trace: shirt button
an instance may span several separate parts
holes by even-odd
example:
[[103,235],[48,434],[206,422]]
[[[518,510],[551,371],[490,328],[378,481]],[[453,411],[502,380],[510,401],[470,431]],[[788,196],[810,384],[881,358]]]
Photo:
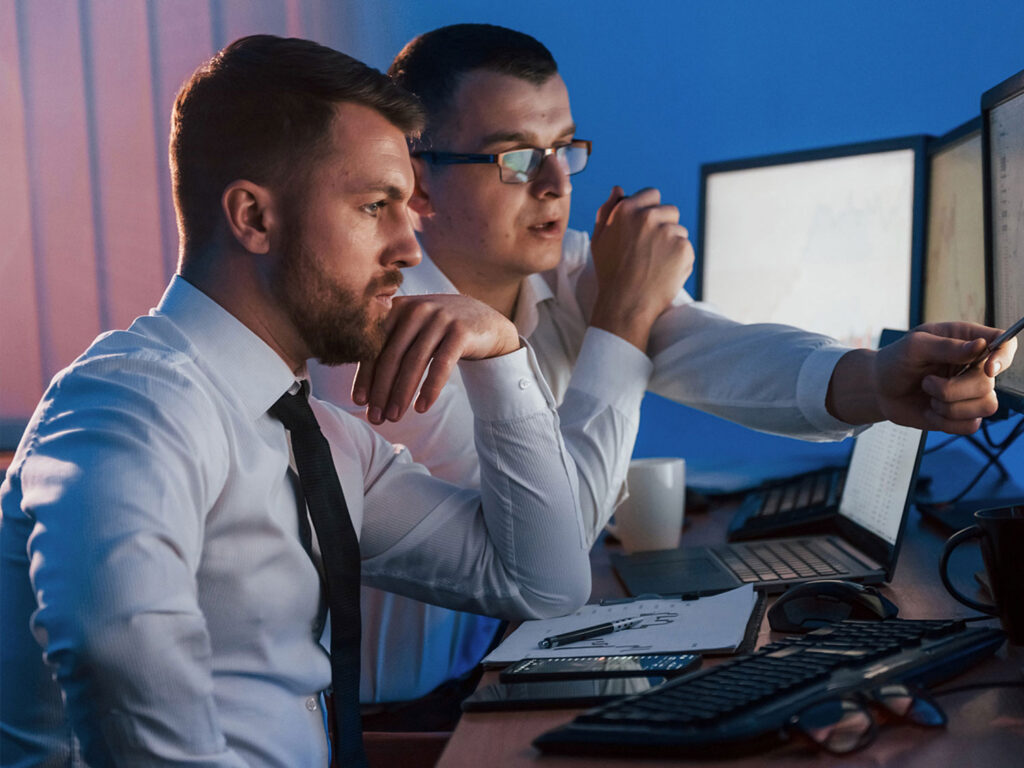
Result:
[[312,697],[306,699],[305,705],[307,710],[311,712],[315,712],[318,708],[318,704],[316,699]]
[[525,390],[530,387],[531,383],[526,377],[519,379],[518,386],[521,390]]

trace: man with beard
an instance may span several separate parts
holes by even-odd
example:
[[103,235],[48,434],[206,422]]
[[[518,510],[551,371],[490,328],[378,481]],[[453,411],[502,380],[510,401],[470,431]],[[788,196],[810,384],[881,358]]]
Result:
[[[406,208],[414,182],[406,141],[422,122],[418,103],[377,71],[316,43],[257,35],[231,44],[194,74],[175,100],[171,144],[172,175],[181,242],[179,267],[158,307],[125,330],[105,334],[52,382],[28,427],[0,492],[0,624],[3,628],[0,745],[4,766],[69,764],[326,766],[329,748],[323,692],[335,681],[336,755],[342,765],[364,765],[358,729],[358,560],[367,583],[458,608],[517,618],[562,615],[589,595],[589,569],[571,458],[563,448],[553,402],[513,324],[480,302],[456,295],[391,302],[404,268],[420,260]],[[420,379],[429,361],[431,387],[458,362],[481,435],[479,491],[436,479],[360,421],[307,395],[306,359],[335,363],[379,355],[397,376]],[[322,643],[327,593],[331,593],[331,648],[342,634],[355,639],[331,660]],[[317,545],[330,527],[348,533],[342,550]],[[352,609],[345,624],[334,591],[340,583]]]
[[[626,198],[617,186],[597,214],[593,237],[567,228],[573,176],[586,166],[591,143],[577,138],[567,89],[550,52],[533,37],[491,25],[459,24],[420,35],[399,52],[390,69],[397,82],[422,98],[428,122],[413,150],[417,187],[410,204],[425,258],[407,274],[405,294],[457,292],[477,297],[511,319],[535,349],[541,368],[559,403],[562,432],[576,462],[588,542],[598,536],[620,496],[637,431],[640,401],[647,390],[759,430],[816,440],[843,439],[858,425],[886,419],[926,429],[971,432],[996,408],[992,376],[1013,359],[1013,345],[968,375],[949,379],[949,367],[972,360],[998,332],[964,323],[929,326],[880,352],[847,349],[828,338],[783,326],[740,325],[693,301],[680,289],[694,258],[676,208],[662,203],[657,189],[646,189]],[[407,728],[444,709],[440,699],[466,692],[456,682],[482,657],[497,627],[486,619],[364,589],[363,695],[374,728]],[[407,410],[416,386],[394,387],[366,368],[314,373],[320,391],[340,404],[352,399],[387,438],[404,444],[434,472],[455,482],[475,483],[479,459],[460,381],[455,376],[429,411]]]

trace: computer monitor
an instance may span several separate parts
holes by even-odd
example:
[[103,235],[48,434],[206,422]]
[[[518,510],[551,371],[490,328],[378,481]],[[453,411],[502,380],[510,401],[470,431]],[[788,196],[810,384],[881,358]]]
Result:
[[981,120],[980,116],[929,142],[928,149],[929,178],[925,253],[924,251],[922,318],[924,322],[961,320],[984,324],[988,322],[986,291]]
[[741,322],[778,322],[824,333],[851,345],[875,347],[882,328],[907,328],[919,322],[921,254],[923,247],[926,136],[910,137],[702,165],[696,295]]
[[[983,94],[982,100],[986,258],[989,266],[988,292],[994,326],[1006,328],[1024,315],[1024,70]],[[1007,407],[1024,413],[1024,366],[1018,363],[996,378],[997,394]]]

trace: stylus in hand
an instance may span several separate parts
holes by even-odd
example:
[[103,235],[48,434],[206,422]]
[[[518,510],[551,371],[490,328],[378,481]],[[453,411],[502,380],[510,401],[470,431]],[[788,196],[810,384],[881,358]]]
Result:
[[1022,317],[988,345],[985,350],[972,361],[961,366],[954,375],[954,377],[961,375],[979,363],[985,360],[1009,340],[1015,336],[1022,330],[1024,330],[1024,317]]
[[545,638],[538,643],[540,647],[546,649],[588,639],[599,636],[634,627],[642,621],[642,617],[632,617],[618,620]]

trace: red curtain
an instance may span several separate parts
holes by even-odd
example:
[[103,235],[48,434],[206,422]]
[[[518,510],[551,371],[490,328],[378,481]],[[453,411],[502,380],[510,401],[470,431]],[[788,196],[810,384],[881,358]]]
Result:
[[100,331],[124,327],[157,303],[177,260],[177,234],[170,193],[167,152],[170,111],[177,89],[198,65],[234,38],[257,32],[311,38],[346,51],[345,3],[325,0],[0,0],[0,204],[4,225],[0,247],[0,449],[12,449],[51,376],[78,356]]

